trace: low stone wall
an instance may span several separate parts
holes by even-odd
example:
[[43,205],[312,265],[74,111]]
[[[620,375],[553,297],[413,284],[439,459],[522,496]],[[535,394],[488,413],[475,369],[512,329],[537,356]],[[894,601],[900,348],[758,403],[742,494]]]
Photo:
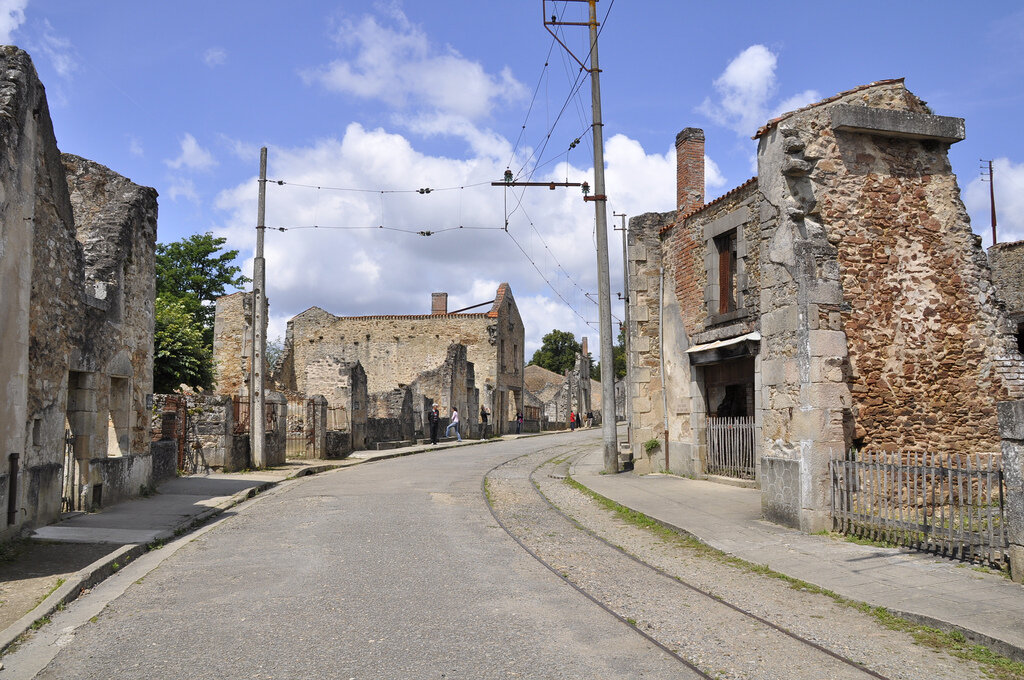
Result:
[[351,433],[340,431],[327,431],[326,438],[325,454],[327,459],[338,459],[345,458],[350,455],[353,450]]
[[[365,443],[368,449],[373,444],[380,442],[393,441],[399,441],[404,439],[405,428],[402,420],[395,418],[367,418]],[[442,428],[447,425],[447,420],[442,420]]]
[[[152,491],[153,458],[151,454],[118,457],[96,458],[89,460],[89,479],[93,480],[86,492],[86,501],[90,512]],[[102,486],[97,490],[97,484]]]
[[162,439],[151,444],[152,472],[152,485],[157,487],[160,483],[177,476],[177,442],[173,439]]

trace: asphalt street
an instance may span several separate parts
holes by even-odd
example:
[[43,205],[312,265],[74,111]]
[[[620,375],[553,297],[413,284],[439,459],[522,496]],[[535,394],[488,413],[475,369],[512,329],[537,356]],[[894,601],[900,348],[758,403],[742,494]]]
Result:
[[68,607],[23,647],[7,657],[0,678],[217,678],[687,678],[679,663],[583,596],[528,554],[496,524],[487,507],[481,482],[489,468],[525,453],[601,437],[599,430],[438,451],[346,469],[288,483],[241,506],[217,523],[143,557]]

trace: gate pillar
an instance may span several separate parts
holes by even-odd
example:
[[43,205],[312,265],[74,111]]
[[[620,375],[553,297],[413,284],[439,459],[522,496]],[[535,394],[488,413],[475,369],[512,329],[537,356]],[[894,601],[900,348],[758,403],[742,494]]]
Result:
[[327,409],[328,403],[325,397],[321,395],[316,395],[309,399],[307,406],[307,416],[306,423],[309,446],[307,450],[309,458],[318,459],[327,459],[326,437],[327,433]]
[[1005,489],[1004,510],[1004,518],[1009,549],[1012,580],[1019,583],[1024,582],[1024,401],[1019,400],[998,403],[998,417],[1002,455],[1002,465]]

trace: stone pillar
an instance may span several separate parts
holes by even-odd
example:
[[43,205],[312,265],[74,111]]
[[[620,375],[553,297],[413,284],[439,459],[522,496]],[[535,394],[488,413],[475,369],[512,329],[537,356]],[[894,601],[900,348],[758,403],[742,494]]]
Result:
[[307,402],[307,409],[306,428],[312,427],[312,450],[306,452],[309,457],[315,459],[326,459],[326,435],[327,429],[326,425],[328,403],[325,397],[321,395],[316,395]]
[[1009,546],[1009,551],[1012,581],[1019,583],[1024,582],[1024,401],[1018,400],[998,403],[998,416],[1002,455],[1002,465],[1006,496],[1004,502],[1006,529]]

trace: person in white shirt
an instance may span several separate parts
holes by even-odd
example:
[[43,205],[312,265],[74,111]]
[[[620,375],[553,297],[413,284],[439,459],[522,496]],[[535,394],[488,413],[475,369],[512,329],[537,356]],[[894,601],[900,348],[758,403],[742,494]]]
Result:
[[451,414],[450,422],[445,431],[445,437],[448,437],[451,429],[454,428],[456,436],[458,441],[461,442],[461,436],[459,432],[459,415],[457,409],[453,407]]

